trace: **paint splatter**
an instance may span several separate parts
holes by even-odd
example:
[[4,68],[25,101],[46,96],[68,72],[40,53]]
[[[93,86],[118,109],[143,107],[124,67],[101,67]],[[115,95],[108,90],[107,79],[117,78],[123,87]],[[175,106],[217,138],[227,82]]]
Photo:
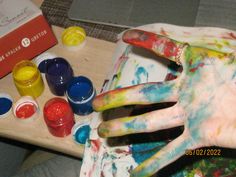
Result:
[[158,83],[154,85],[148,85],[144,86],[144,87],[140,92],[140,94],[143,94],[150,103],[159,102],[164,99],[170,97],[172,92],[173,84],[166,84]]
[[136,79],[132,80],[132,84],[135,85],[146,82],[148,82],[148,74],[147,70],[143,67],[141,67],[137,66],[136,69],[135,74],[135,78]]
[[[201,50],[205,47],[221,50],[230,51],[235,50],[236,46],[229,40],[222,40],[222,36],[226,36],[231,39],[234,37],[226,31],[222,33],[222,31],[216,33],[200,28],[193,30],[189,28],[179,28],[174,26],[168,27],[167,28],[157,27],[156,31],[153,29],[151,30],[158,34],[168,35],[172,38],[181,41],[190,43],[190,46],[200,46],[187,51],[184,56],[185,64],[189,67],[184,69],[182,76],[186,77],[179,83],[182,87],[179,91],[179,98],[181,106],[183,106],[185,110],[195,112],[192,114],[186,114],[186,115],[194,118],[185,126],[195,126],[202,123],[204,117],[209,116],[205,108],[209,106],[203,102],[196,101],[200,94],[204,93],[209,90],[211,83],[210,84],[206,78],[205,87],[198,87],[198,83],[201,83],[205,76],[201,71],[205,71],[206,67],[209,68],[216,63],[209,63],[210,65],[206,65],[205,61],[206,57],[211,58],[215,60],[217,58],[221,60],[225,58],[225,55],[219,56],[216,51]],[[108,145],[106,141],[100,138],[102,146],[99,153],[103,155],[102,160],[97,159],[90,164],[99,164],[110,163],[110,168],[104,170],[111,176],[116,173],[116,169],[118,172],[120,163],[125,163],[126,169],[120,176],[129,176],[125,173],[130,171],[137,166],[133,161],[134,160],[138,164],[149,158],[159,151],[158,141],[156,146],[148,143],[146,144],[138,144],[125,146],[130,148],[132,153],[132,158],[127,160],[129,150],[123,150],[120,146],[112,147]],[[235,162],[226,163],[218,159],[213,161],[205,160],[205,159],[200,163],[197,162],[186,168],[176,174],[170,175],[176,177],[185,176],[192,177],[196,175],[216,176],[220,174],[218,171],[213,172],[212,167],[223,169],[221,174],[235,176],[235,166]],[[157,40],[162,43],[156,48],[158,52],[166,56],[172,56],[177,50],[173,44],[167,40],[158,39],[153,36],[150,38],[144,33],[139,33],[137,38],[133,41],[138,45],[142,47],[149,48],[153,43],[152,39]],[[157,102],[170,96],[173,85],[168,85],[156,84],[155,86],[145,87],[139,93],[145,96],[149,102]],[[160,74],[157,72],[150,73],[150,69],[143,62],[142,64],[133,62],[134,57],[131,64],[135,68],[135,77],[138,76],[137,79],[132,79],[132,84],[138,84],[147,78],[150,79],[151,74]],[[189,145],[187,141],[182,141],[176,149],[171,149],[171,153],[166,155],[164,163],[182,153],[185,147]],[[123,69],[115,72],[119,77],[112,83],[110,88],[117,88],[118,84],[117,81],[122,79],[122,83],[119,83],[119,87],[124,87],[123,84],[127,84],[126,79],[127,75],[123,75]],[[191,134],[195,135],[192,137],[199,140],[201,128],[190,131]],[[92,175],[99,176],[104,166],[98,166],[102,168],[94,172]],[[176,78],[182,71],[176,70],[170,71]],[[127,63],[130,64],[126,54],[125,57],[123,48],[120,52]],[[140,127],[132,124],[127,124],[127,127],[138,129]],[[115,163],[116,167],[114,171],[111,170],[113,165],[112,163]],[[235,74],[231,73],[229,78],[235,78]],[[160,166],[162,162],[159,162],[155,165]],[[119,68],[123,68],[119,62],[118,63]],[[234,172],[228,172],[225,169],[229,169]],[[145,74],[144,68],[149,75],[149,76]],[[98,152],[92,152],[92,154],[98,154]],[[87,158],[91,156],[91,154],[87,154]],[[164,49],[168,49],[166,54]],[[200,102],[203,106],[198,106]],[[214,164],[218,160],[218,165]],[[87,166],[83,169],[87,171]],[[105,171],[101,173],[105,176]],[[175,59],[170,57],[169,60]],[[229,72],[225,70],[221,72]],[[179,47],[178,42],[176,47]],[[192,106],[193,101],[195,106]],[[206,99],[210,99],[208,96]],[[108,153],[104,153],[105,150]],[[225,167],[224,164],[228,164]]]
[[142,144],[135,144],[130,147],[131,149],[132,155],[135,161],[139,164],[143,162],[144,161],[149,158],[156,153],[163,147],[166,145],[166,142],[163,141],[163,142],[144,143]]

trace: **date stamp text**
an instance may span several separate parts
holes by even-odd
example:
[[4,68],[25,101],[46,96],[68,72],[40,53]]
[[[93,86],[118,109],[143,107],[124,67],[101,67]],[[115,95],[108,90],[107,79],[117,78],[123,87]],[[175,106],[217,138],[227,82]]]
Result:
[[215,149],[211,148],[207,149],[203,149],[199,148],[201,149],[189,149],[185,151],[185,155],[190,156],[220,156],[221,154],[221,149],[217,149],[217,148]]

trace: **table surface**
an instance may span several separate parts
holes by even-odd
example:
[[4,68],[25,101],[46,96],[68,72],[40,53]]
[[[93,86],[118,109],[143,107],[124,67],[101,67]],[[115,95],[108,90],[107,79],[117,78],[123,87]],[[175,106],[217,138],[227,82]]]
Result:
[[[44,121],[42,112],[44,104],[51,98],[55,97],[49,90],[47,83],[44,76],[45,90],[41,96],[36,100],[39,104],[40,108],[40,114],[38,119],[32,122],[23,122],[16,119],[12,114],[7,117],[0,120],[0,136],[35,145],[61,152],[78,157],[82,157],[83,153],[83,146],[76,144],[73,140],[71,135],[61,138],[55,137],[50,134],[48,130]],[[81,49],[74,52],[69,51],[62,46],[60,38],[63,29],[59,27],[53,26],[52,28],[58,40],[58,44],[47,51],[48,52],[52,52],[58,56],[66,58],[71,64],[75,74],[74,76],[83,75],[91,79],[98,93],[102,86],[103,82],[112,63],[112,55],[114,51],[115,47],[115,43],[105,41],[89,37],[87,37],[86,45]],[[0,80],[0,92],[4,92],[10,94],[13,98],[15,102],[20,96],[15,87],[12,78],[12,74],[7,75],[7,76]],[[92,118],[92,115],[86,116],[79,116],[75,115],[76,122],[77,121],[88,119]],[[40,7],[42,0],[32,0]]]

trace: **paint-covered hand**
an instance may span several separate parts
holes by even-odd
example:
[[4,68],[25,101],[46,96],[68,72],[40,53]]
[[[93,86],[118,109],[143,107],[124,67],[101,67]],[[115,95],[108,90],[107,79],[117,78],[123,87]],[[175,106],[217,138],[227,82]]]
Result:
[[151,112],[142,115],[117,119],[101,123],[98,130],[99,135],[103,137],[108,137],[119,136],[127,134],[155,131],[174,127],[184,125],[184,130],[182,134],[150,158],[145,161],[132,171],[132,176],[149,176],[153,174],[163,167],[174,161],[184,154],[187,149],[194,149],[200,147],[213,145],[232,148],[236,148],[236,110],[234,106],[236,105],[236,59],[234,55],[211,50],[205,48],[189,46],[162,36],[151,33],[138,30],[131,30],[124,33],[123,40],[128,43],[139,47],[143,47],[152,51],[158,55],[176,62],[182,65],[183,69],[182,73],[177,79],[160,83],[147,83],[110,91],[97,96],[93,103],[94,109],[100,111],[125,105],[144,104],[148,104],[166,102],[176,102],[176,104],[172,107]]

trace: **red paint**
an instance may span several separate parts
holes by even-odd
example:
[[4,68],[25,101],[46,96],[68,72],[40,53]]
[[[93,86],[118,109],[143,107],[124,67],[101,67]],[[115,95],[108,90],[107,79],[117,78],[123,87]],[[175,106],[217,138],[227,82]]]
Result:
[[153,45],[158,39],[157,35],[154,33],[152,33],[140,30],[130,30],[132,31],[127,31],[123,36],[123,41],[125,42],[136,46],[145,48],[151,50],[153,46]]
[[91,140],[91,145],[92,149],[94,152],[98,152],[100,148],[101,143],[100,143],[99,139],[95,140]]
[[74,119],[74,115],[70,106],[68,102],[65,100],[61,98],[55,98],[51,99],[45,104],[44,109],[44,119],[48,127],[48,129],[52,135],[59,137],[63,137],[69,135],[71,132],[71,130],[75,122]]
[[124,150],[120,149],[116,149],[115,152],[119,154],[123,154],[128,155],[132,152]]
[[184,31],[183,34],[187,35],[191,35],[191,33],[187,31]]
[[234,33],[230,32],[229,35],[231,37],[233,38],[231,39],[236,39],[236,35]]
[[190,58],[189,65],[190,66],[191,66],[193,62],[192,58],[191,60]]
[[127,31],[123,36],[123,41],[130,44],[140,47],[142,47],[146,49],[153,50],[153,47],[158,46],[156,47],[163,45],[164,47],[163,51],[157,51],[160,53],[157,55],[163,55],[168,58],[173,56],[177,56],[179,49],[175,43],[175,42],[166,37],[158,35],[154,33],[149,32],[140,30],[129,30],[131,31]]
[[197,67],[192,68],[188,71],[192,72],[195,72],[199,67],[203,67],[204,65],[204,63],[199,63],[197,66]]
[[37,110],[36,106],[32,103],[30,102],[26,103],[24,103],[18,106],[16,110],[16,114],[17,118],[24,119],[30,118]]
[[167,32],[163,29],[165,28],[161,28],[160,34],[166,36],[168,36]]
[[221,170],[218,170],[214,172],[213,176],[215,177],[219,177],[223,174],[221,174]]
[[177,54],[179,50],[175,43],[171,41],[166,41],[165,43],[164,52],[164,56],[168,57],[168,58],[173,56],[177,56]]
[[236,35],[234,33],[230,32],[225,35],[227,36],[222,36],[223,39],[236,39]]
[[172,74],[173,73],[168,73],[165,78],[165,81],[168,81],[173,80],[177,78],[178,77]]
[[51,121],[56,121],[62,117],[65,117],[67,113],[68,109],[68,107],[67,103],[61,102],[56,102],[50,105],[49,106],[46,110],[47,118]]

